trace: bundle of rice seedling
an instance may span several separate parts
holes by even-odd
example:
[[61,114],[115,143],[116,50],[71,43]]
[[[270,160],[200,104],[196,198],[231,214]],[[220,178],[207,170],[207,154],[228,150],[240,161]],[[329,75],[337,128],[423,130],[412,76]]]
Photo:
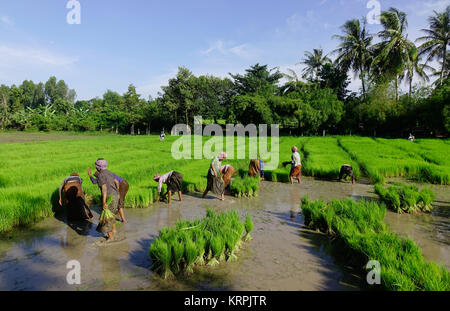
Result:
[[248,214],[247,214],[245,222],[245,226],[246,234],[244,240],[245,241],[251,240],[252,238],[250,234],[254,227],[254,225],[252,221],[251,216]]
[[185,241],[185,245],[184,256],[186,262],[186,266],[185,269],[187,274],[193,273],[193,265],[197,257],[198,251],[196,246],[194,242],[190,239],[189,239]]
[[177,238],[172,238],[171,241],[170,245],[172,252],[172,261],[171,266],[174,272],[176,273],[180,271],[181,267],[181,260],[183,259],[184,251],[185,253],[185,248],[184,244],[180,242]]
[[152,269],[159,273],[165,280],[173,274],[170,268],[171,263],[172,259],[172,253],[169,245],[165,242],[160,239],[156,239],[150,247],[149,252],[151,258],[153,263],[152,265]]
[[[178,221],[174,228],[164,228],[159,231],[159,236],[154,243],[157,241],[156,245],[151,247],[151,255],[154,262],[153,268],[167,277],[167,270],[171,270],[172,273],[177,274],[183,271],[187,273],[192,273],[195,265],[202,265],[207,262],[209,266],[213,266],[226,259],[228,261],[237,260],[236,253],[242,243],[244,230],[247,230],[246,238],[250,239],[249,234],[253,228],[253,224],[248,214],[245,223],[240,221],[239,215],[236,211],[218,214],[213,209],[208,209],[206,217],[200,220],[190,221]],[[169,266],[165,264],[166,256],[169,256]],[[165,254],[165,247],[167,247],[169,254]],[[164,242],[163,247],[160,242]]]
[[[425,261],[419,248],[412,240],[398,236],[390,231],[383,221],[386,207],[373,201],[363,201],[355,202],[351,200],[340,201],[336,200],[327,203],[305,200],[302,205],[302,209],[305,215],[305,225],[313,229],[319,229],[319,225],[326,225],[319,230],[325,233],[334,232],[333,236],[334,254],[345,259],[347,263],[357,269],[366,265],[369,260],[377,260],[381,265],[381,287],[388,290],[427,290],[432,291],[441,290],[446,291],[450,290],[450,274],[443,265],[439,265]],[[313,221],[313,218],[322,218],[323,221]],[[360,271],[362,276],[368,275],[366,271]]]
[[386,205],[394,211],[398,213],[416,213],[421,211],[424,212],[431,212],[432,208],[431,202],[435,199],[435,194],[430,189],[424,188],[419,192],[416,186],[405,185],[400,183],[394,183],[393,185],[386,188],[378,184],[374,186],[375,191]]
[[113,213],[107,208],[108,209],[103,210],[100,216],[99,223],[96,229],[99,232],[104,233],[108,232],[106,230],[106,225],[110,222],[115,222],[115,217]]

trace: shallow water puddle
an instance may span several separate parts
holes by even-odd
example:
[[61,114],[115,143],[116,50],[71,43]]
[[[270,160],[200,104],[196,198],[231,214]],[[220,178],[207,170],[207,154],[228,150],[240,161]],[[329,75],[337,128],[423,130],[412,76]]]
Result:
[[[210,195],[207,199],[185,195],[181,203],[175,199],[169,208],[167,204],[158,203],[147,209],[125,209],[128,224],[118,226],[119,233],[125,240],[106,246],[92,245],[102,237],[95,230],[98,219],[98,211],[96,211],[93,223],[67,225],[62,219],[48,218],[30,229],[13,232],[0,240],[0,290],[185,290],[210,290],[214,289],[235,290],[349,290],[358,289],[359,278],[353,275],[351,270],[336,263],[326,249],[328,239],[324,236],[312,233],[303,228],[303,216],[298,214],[301,196],[308,195],[311,199],[354,198],[375,197],[372,186],[362,183],[356,185],[305,178],[302,185],[261,182],[259,197],[238,199],[229,197],[223,203]],[[240,250],[237,262],[223,263],[215,267],[200,267],[191,277],[180,277],[176,280],[162,281],[150,271],[151,261],[148,254],[149,246],[161,228],[174,225],[178,219],[193,219],[203,217],[208,206],[218,210],[237,209],[243,219],[246,213],[251,213],[255,226],[252,233],[253,239]],[[427,259],[443,262],[449,267],[449,217],[448,210],[450,199],[446,195],[447,188],[439,188],[437,201],[442,202],[431,215],[416,216],[388,214],[385,221],[398,233],[411,233],[412,237],[421,247]],[[67,262],[74,259],[81,263],[81,285],[67,285],[66,276],[69,271],[66,267]]]

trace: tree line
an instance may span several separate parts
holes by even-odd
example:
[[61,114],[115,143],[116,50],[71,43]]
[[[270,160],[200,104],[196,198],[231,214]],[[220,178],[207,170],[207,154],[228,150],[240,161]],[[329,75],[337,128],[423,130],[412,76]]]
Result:
[[[428,19],[428,28],[421,30],[424,35],[413,42],[408,39],[408,23],[406,14],[394,8],[382,12],[380,18],[382,30],[376,34],[368,33],[366,20],[351,19],[342,25],[341,33],[332,37],[339,42],[336,49],[327,54],[320,48],[306,53],[300,63],[305,66],[301,74],[290,68],[284,73],[267,65],[256,64],[247,69],[244,74],[230,74],[229,78],[221,78],[210,75],[196,76],[185,67],[180,67],[176,76],[170,79],[156,98],[143,99],[137,92],[135,86],[131,84],[123,95],[108,89],[102,96],[87,100],[76,100],[76,92],[63,81],[51,76],[45,84],[25,80],[20,86],[0,85],[0,129],[34,130],[109,131],[117,133],[142,134],[168,129],[179,123],[193,125],[194,116],[200,115],[209,122],[241,124],[279,124],[283,132],[297,135],[348,134],[402,136],[409,132],[424,136],[447,135],[450,130],[449,83],[450,63],[450,9],[450,5],[442,12],[435,12]],[[348,90],[352,74],[361,81],[361,91],[352,93]],[[407,87],[407,91],[402,94],[401,83]],[[438,64],[437,69],[431,66],[433,61]],[[418,78],[422,83],[414,83]]]

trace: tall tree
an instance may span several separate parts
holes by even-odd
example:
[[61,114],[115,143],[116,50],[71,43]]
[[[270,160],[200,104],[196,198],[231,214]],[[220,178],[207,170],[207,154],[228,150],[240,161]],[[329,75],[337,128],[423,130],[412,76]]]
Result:
[[376,66],[378,70],[378,74],[386,74],[395,78],[395,96],[397,101],[399,97],[398,93],[399,83],[399,79],[404,73],[406,69],[410,66],[412,51],[415,47],[414,43],[408,40],[406,32],[408,27],[407,14],[391,7],[388,11],[382,11],[380,19],[381,23],[384,29],[377,34],[383,40],[375,46],[376,55],[373,60],[371,65],[372,67]]
[[450,44],[450,4],[444,12],[440,13],[433,11],[435,15],[428,18],[429,25],[429,29],[421,29],[426,35],[419,38],[415,41],[424,43],[419,48],[419,56],[428,55],[425,64],[426,64],[435,59],[441,62],[441,68],[439,81],[439,85],[442,85],[445,77],[445,71],[447,64],[447,49]]
[[321,67],[326,64],[331,63],[331,59],[326,55],[325,56],[322,49],[313,49],[313,53],[306,51],[304,54],[305,58],[299,63],[307,66],[303,69],[304,77],[309,78],[313,81],[318,81],[318,73]]
[[370,69],[371,56],[370,49],[371,43],[372,45],[373,36],[369,34],[366,28],[367,23],[365,17],[361,22],[357,19],[347,21],[341,28],[343,35],[338,35],[332,36],[341,42],[338,47],[332,53],[338,54],[337,59],[334,61],[347,72],[350,68],[355,74],[355,76],[359,74],[359,77],[362,83],[363,98],[366,99],[366,91],[365,78],[366,74]]
[[268,95],[276,93],[277,87],[277,83],[283,76],[277,68],[268,69],[268,65],[261,65],[258,63],[245,70],[246,71],[245,75],[239,75],[241,74],[234,75],[230,73],[230,75],[234,80],[235,89],[237,94],[243,95],[251,93],[255,93]]
[[409,86],[409,99],[412,95],[412,85],[414,76],[418,76],[421,80],[425,82],[429,82],[429,77],[426,71],[435,72],[434,68],[426,64],[421,64],[420,62],[421,58],[419,57],[417,48],[411,48],[409,52],[410,53],[409,57],[410,61],[407,63],[407,67],[406,71],[404,75],[400,76],[400,81],[405,79]]
[[9,110],[9,87],[5,85],[1,85],[0,88],[0,129],[3,129],[8,125],[9,121],[9,115],[10,117]]
[[189,124],[189,113],[193,106],[194,100],[193,80],[194,76],[191,71],[184,67],[179,67],[178,72],[176,77],[169,80],[169,85],[161,87],[164,93],[163,95],[166,105],[174,112],[175,120],[177,124],[177,114],[178,110],[182,111],[185,115],[185,124]]

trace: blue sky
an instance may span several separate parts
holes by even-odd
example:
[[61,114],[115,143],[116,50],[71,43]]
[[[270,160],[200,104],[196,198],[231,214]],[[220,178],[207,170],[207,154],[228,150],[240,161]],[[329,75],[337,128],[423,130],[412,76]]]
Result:
[[[123,93],[132,82],[144,97],[157,95],[161,85],[176,74],[178,66],[187,66],[195,75],[210,74],[225,77],[230,73],[243,73],[245,69],[257,62],[284,70],[289,67],[300,73],[302,66],[294,65],[302,59],[305,50],[322,47],[328,54],[338,43],[330,37],[340,32],[339,28],[347,19],[365,17],[371,9],[367,8],[368,0],[319,0],[315,1],[297,0],[293,1],[215,0],[154,1],[150,0],[78,0],[81,5],[81,25],[71,25],[66,22],[68,0],[0,0],[0,84],[19,84],[24,80],[45,81],[52,75],[64,80],[77,91],[78,99],[87,99],[102,95],[108,88]],[[407,12],[409,21],[409,38],[415,40],[420,34],[420,29],[427,27],[427,17],[435,10],[441,11],[450,4],[450,0],[379,0],[382,11],[392,6]],[[380,25],[370,25],[369,29],[373,34],[380,29]],[[353,89],[358,89],[358,80],[351,84]]]

